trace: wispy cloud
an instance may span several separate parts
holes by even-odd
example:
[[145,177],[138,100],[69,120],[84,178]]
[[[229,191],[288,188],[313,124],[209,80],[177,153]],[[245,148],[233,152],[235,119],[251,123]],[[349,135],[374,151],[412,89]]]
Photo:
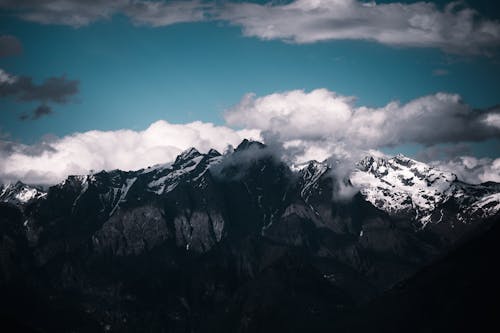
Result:
[[160,27],[178,23],[208,20],[226,21],[243,28],[243,34],[266,40],[282,40],[287,42],[300,44],[336,40],[365,40],[398,47],[421,47],[438,48],[448,53],[489,55],[496,51],[500,44],[500,22],[484,18],[477,12],[460,1],[452,2],[442,9],[431,2],[402,3],[398,2],[380,4],[357,0],[297,0],[289,2],[272,2],[261,4],[247,2],[183,1],[121,0],[112,1],[98,0],[83,1],[75,0],[23,0],[0,0],[0,9],[4,9],[25,20],[46,24],[58,24],[76,27],[86,26],[96,21],[109,19],[117,13],[129,17],[134,24]]
[[[42,103],[33,112],[31,118],[37,119],[52,112],[51,108],[46,104],[50,102],[60,104],[64,104],[70,101],[70,98],[77,94],[79,90],[79,81],[75,80],[68,80],[65,76],[57,77],[51,77],[39,84],[35,83],[31,77],[23,76],[15,76],[0,69],[0,98],[12,98],[19,102],[38,102]],[[21,119],[27,119],[31,116],[23,115]]]
[[434,75],[432,76],[445,76],[449,75],[449,71],[445,69],[438,68],[438,69],[433,70],[432,74]]
[[41,104],[43,105],[40,105],[31,112],[33,113],[29,114],[23,113],[19,118],[22,120],[36,120],[44,116],[49,115],[53,113],[53,111],[51,107],[45,104]]
[[134,24],[158,27],[166,26],[178,23],[193,22],[202,21],[206,19],[208,14],[213,6],[201,1],[183,1],[169,2],[147,1],[133,1],[123,8],[123,13],[130,17]]
[[96,21],[109,19],[116,14],[123,14],[130,18],[134,23],[155,26],[164,26],[184,22],[193,22],[203,20],[207,12],[211,6],[204,2],[195,0],[191,1],[160,1],[138,0],[90,0],[86,1],[76,0],[26,0],[22,1],[12,0],[0,0],[0,8],[9,10],[22,19],[43,24],[52,24],[65,25],[77,28],[88,25]]
[[451,2],[442,10],[430,2],[419,2],[408,4],[398,2],[379,4],[355,0],[295,0],[290,3],[282,4],[228,3],[220,13],[220,17],[242,27],[245,35],[252,36],[267,40],[277,39],[295,43],[311,43],[330,40],[368,40],[391,46],[412,47],[428,47],[437,48],[450,53],[473,54],[488,54],[500,45],[500,22],[483,18],[475,11],[459,2]]
[[[3,142],[0,146],[0,176],[3,180],[16,179],[37,183],[52,183],[60,180],[69,174],[87,173],[90,169],[99,170],[120,169],[129,170],[172,161],[180,151],[193,147],[205,152],[212,148],[224,150],[227,145],[236,145],[244,138],[262,139],[282,158],[291,163],[301,163],[312,159],[321,160],[331,157],[335,160],[351,166],[369,151],[409,143],[426,145],[426,159],[431,161],[445,155],[445,160],[455,160],[456,155],[469,154],[464,142],[500,139],[500,124],[494,120],[500,117],[500,108],[476,110],[464,103],[459,95],[442,93],[420,97],[406,103],[393,101],[382,107],[356,106],[354,97],[340,95],[326,89],[318,89],[311,91],[295,90],[259,97],[249,94],[225,114],[227,126],[216,126],[210,123],[196,122],[185,124],[171,124],[165,121],[157,121],[143,131],[124,130],[112,131],[91,131],[43,141],[33,146]],[[481,161],[488,172],[468,174],[469,169],[456,167],[468,180],[494,180],[493,160]],[[453,147],[445,150],[435,147],[444,143],[451,143]],[[451,168],[454,164],[441,162]],[[237,131],[234,127],[244,128]]]

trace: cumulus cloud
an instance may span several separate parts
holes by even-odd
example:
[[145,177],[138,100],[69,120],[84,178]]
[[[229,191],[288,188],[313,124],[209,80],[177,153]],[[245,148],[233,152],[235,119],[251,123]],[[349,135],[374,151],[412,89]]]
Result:
[[52,109],[46,104],[50,102],[61,104],[69,102],[70,98],[78,93],[79,89],[79,81],[75,80],[68,80],[65,76],[57,77],[51,77],[47,79],[40,84],[35,83],[31,77],[23,76],[14,76],[0,69],[0,98],[13,98],[17,101],[24,102],[32,102],[34,101],[42,103],[37,108],[33,110],[31,116],[25,114],[21,116],[21,119],[37,119],[41,117],[52,113]]
[[0,38],[0,57],[4,57],[13,56],[21,54],[23,49],[22,46],[21,42],[15,37],[10,35],[1,35]]
[[284,143],[284,147],[300,152],[303,160],[312,159],[320,160],[332,155],[341,156],[350,154],[354,149],[359,150],[376,149],[408,143],[415,143],[431,146],[440,143],[470,141],[480,141],[493,138],[500,138],[500,127],[496,120],[500,113],[499,107],[483,110],[475,110],[461,100],[460,96],[453,94],[439,93],[415,99],[407,103],[391,102],[383,107],[375,108],[355,105],[355,98],[341,95],[325,89],[319,89],[309,92],[297,90],[257,97],[249,93],[234,107],[226,112],[225,117],[227,124],[262,130],[264,138],[269,135]]
[[277,39],[295,43],[310,43],[328,40],[366,40],[378,42],[386,45],[410,47],[435,47],[453,53],[487,53],[500,44],[500,22],[481,18],[477,12],[459,2],[452,2],[441,9],[431,2],[418,2],[407,4],[397,2],[380,4],[355,0],[296,0],[289,3],[281,4],[228,3],[221,12],[220,17],[242,27],[245,35],[252,36],[267,40]]
[[89,0],[85,1],[75,0],[22,0],[0,0],[0,8],[9,10],[25,20],[45,24],[55,24],[71,26],[76,28],[88,25],[96,21],[109,19],[116,14],[122,14],[128,16],[135,24],[145,24],[153,26],[163,26],[183,22],[193,22],[203,20],[210,6],[201,1],[160,1],[138,0]]
[[[216,126],[210,123],[196,122],[185,124],[172,124],[159,120],[143,131],[122,130],[116,131],[91,131],[62,137],[43,140],[39,144],[28,146],[4,141],[0,146],[0,176],[4,181],[18,179],[32,183],[55,183],[70,174],[84,174],[91,170],[108,170],[117,168],[125,170],[139,169],[150,165],[172,161],[181,151],[191,147],[207,152],[211,147],[223,152],[228,145],[236,145],[246,138],[264,141],[272,152],[290,164],[297,164],[312,160],[322,161],[328,158],[338,174],[345,175],[350,168],[365,155],[386,147],[392,147],[404,144],[422,144],[425,148],[417,158],[451,169],[455,169],[461,179],[473,182],[498,179],[498,161],[483,159],[472,166],[470,158],[460,157],[469,154],[467,142],[479,141],[500,138],[499,107],[477,110],[464,103],[458,95],[442,93],[417,98],[406,103],[392,101],[382,107],[357,106],[355,98],[340,95],[326,89],[319,89],[308,92],[299,89],[260,97],[251,94],[244,96],[240,102],[225,113],[226,126]],[[437,163],[436,160],[450,161]]]
[[70,174],[85,174],[92,170],[109,170],[114,169],[133,170],[142,168],[151,165],[173,161],[180,152],[188,148],[193,147],[205,152],[212,148],[223,151],[228,144],[236,145],[244,138],[261,139],[258,131],[244,130],[236,131],[227,127],[214,125],[210,123],[196,122],[185,124],[171,124],[165,121],[157,121],[142,131],[125,130],[109,131],[90,131],[45,141],[32,146],[3,141],[0,145],[0,174],[3,182],[18,180],[36,184],[52,184],[60,181]]
[[328,158],[334,167],[336,178],[344,179],[355,163],[365,155],[386,147],[392,147],[404,144],[422,144],[425,148],[415,157],[438,167],[455,172],[461,180],[473,183],[480,183],[486,181],[498,181],[500,177],[498,167],[500,159],[496,160],[486,159],[475,160],[470,157],[458,157],[470,153],[467,142],[481,141],[500,138],[500,107],[495,107],[482,110],[475,109],[463,102],[459,95],[442,93],[420,97],[405,103],[393,101],[382,107],[356,106],[355,97],[343,96],[325,89],[318,89],[308,92],[298,90],[276,93],[260,97],[250,94],[246,95],[238,104],[224,113],[228,125],[259,129],[265,141],[280,142],[285,158],[292,164],[302,163],[313,159],[320,161]]

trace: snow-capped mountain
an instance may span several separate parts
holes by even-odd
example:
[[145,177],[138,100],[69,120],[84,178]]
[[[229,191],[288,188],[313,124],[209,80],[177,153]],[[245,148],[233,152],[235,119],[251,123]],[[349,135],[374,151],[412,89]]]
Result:
[[[213,149],[204,154],[192,148],[182,152],[173,163],[158,165],[135,171],[114,170],[70,177],[45,191],[19,183],[0,189],[0,286],[25,286],[42,298],[39,303],[50,309],[52,303],[57,305],[50,318],[60,318],[60,310],[69,301],[77,300],[81,307],[68,309],[75,318],[86,318],[93,331],[161,331],[161,327],[173,327],[172,331],[211,331],[210,325],[224,323],[227,332],[240,331],[247,325],[259,325],[264,320],[260,311],[262,304],[286,313],[286,323],[298,319],[307,323],[324,317],[327,322],[342,309],[369,300],[447,252],[450,248],[495,223],[500,215],[500,185],[495,183],[472,185],[461,182],[453,175],[400,155],[392,158],[368,157],[360,161],[350,178],[337,179],[336,165],[312,161],[300,167],[290,168],[261,143],[245,140],[237,148],[222,155]],[[79,331],[70,319],[63,330],[35,322],[46,315],[31,317],[36,326],[55,331]],[[346,192],[345,199],[338,200],[338,191]]]
[[46,192],[42,189],[38,187],[30,186],[19,181],[13,184],[0,185],[0,202],[9,202],[14,204],[23,205],[33,200],[37,200],[46,196]]
[[[365,198],[376,207],[392,215],[399,215],[408,216],[419,222],[423,228],[429,222],[438,223],[445,220],[463,222],[476,218],[489,218],[500,212],[500,203],[499,199],[500,185],[491,183],[478,185],[466,184],[457,180],[456,174],[439,170],[430,166],[399,154],[393,158],[388,158],[368,156],[358,163],[358,169],[351,174],[350,180],[354,187],[358,187]],[[453,216],[445,214],[445,205],[453,202],[459,207]]]
[[89,192],[97,191],[102,212],[106,211],[110,217],[116,212],[120,205],[130,201],[146,199],[153,194],[161,196],[173,191],[182,182],[192,183],[196,182],[198,187],[204,187],[204,178],[210,166],[217,164],[221,158],[220,153],[212,149],[206,154],[202,154],[193,147],[179,154],[174,163],[157,165],[136,171],[127,171],[115,170],[107,172],[103,171],[91,175],[71,176],[55,187],[62,189],[70,187],[78,193],[72,205],[76,206],[79,200]]

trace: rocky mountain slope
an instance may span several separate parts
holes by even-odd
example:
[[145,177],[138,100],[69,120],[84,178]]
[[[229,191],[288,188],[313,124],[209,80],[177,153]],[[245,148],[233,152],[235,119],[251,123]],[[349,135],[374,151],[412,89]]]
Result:
[[[403,156],[388,158],[366,157],[349,179],[336,179],[333,165],[312,161],[296,172],[276,158],[263,144],[245,140],[232,152],[222,155],[212,149],[204,155],[193,148],[185,151],[172,163],[129,172],[117,170],[70,177],[45,192],[20,183],[2,189],[0,209],[0,290],[5,296],[0,302],[0,311],[12,322],[43,330],[74,331],[234,332],[328,330],[334,320],[343,316],[345,311],[371,300],[471,237],[490,227],[500,216],[500,184],[469,185],[458,181],[454,175],[437,170]],[[350,199],[338,199],[339,183],[354,194]]]
[[500,308],[500,272],[497,268],[500,233],[500,224],[497,223],[485,232],[475,237],[439,260],[429,265],[407,280],[401,282],[376,299],[345,315],[343,319],[337,323],[332,331],[349,332],[459,332],[482,331],[498,331],[500,326],[497,319],[497,315]]
[[0,184],[0,202],[6,202],[14,204],[20,206],[24,205],[32,201],[40,199],[46,197],[46,192],[42,188],[38,187],[30,186],[18,181],[14,184],[10,184],[4,185]]
[[[492,183],[487,183],[479,185],[471,185],[458,181],[454,174],[438,170],[418,161],[413,160],[402,155],[398,155],[389,159],[368,156],[358,164],[359,169],[351,175],[350,179],[354,186],[359,187],[364,197],[375,206],[393,215],[399,214],[409,216],[419,223],[423,229],[428,222],[437,223],[443,222],[452,223],[468,223],[472,220],[487,218],[495,215],[500,210],[500,185]],[[448,211],[442,206],[447,203],[455,205],[458,209],[451,215],[445,215]]]

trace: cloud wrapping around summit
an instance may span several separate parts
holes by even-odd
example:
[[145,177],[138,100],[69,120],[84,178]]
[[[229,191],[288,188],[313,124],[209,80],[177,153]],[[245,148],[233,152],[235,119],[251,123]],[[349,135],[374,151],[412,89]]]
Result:
[[[341,95],[325,89],[318,89],[310,92],[296,90],[259,97],[249,93],[235,106],[226,112],[225,119],[228,126],[218,126],[198,121],[186,124],[171,124],[165,121],[157,121],[144,130],[91,131],[74,134],[29,146],[4,141],[0,146],[0,181],[10,181],[20,179],[29,183],[48,184],[58,182],[70,174],[85,174],[92,170],[109,170],[114,169],[131,170],[143,168],[154,164],[171,162],[183,150],[194,147],[203,152],[213,148],[223,152],[228,145],[236,145],[244,138],[263,140],[285,161],[295,164],[314,159],[320,161],[330,157],[351,166],[370,150],[410,143],[422,144],[431,148],[438,144],[477,141],[500,138],[499,108],[475,110],[463,102],[459,95],[440,93],[418,98],[406,103],[392,102],[383,107],[375,108],[355,105],[355,98]],[[449,169],[456,169],[463,180],[478,182],[498,179],[498,161],[489,159],[478,160],[474,167],[470,167],[472,159],[437,163]],[[235,130],[237,126],[244,129]]]

